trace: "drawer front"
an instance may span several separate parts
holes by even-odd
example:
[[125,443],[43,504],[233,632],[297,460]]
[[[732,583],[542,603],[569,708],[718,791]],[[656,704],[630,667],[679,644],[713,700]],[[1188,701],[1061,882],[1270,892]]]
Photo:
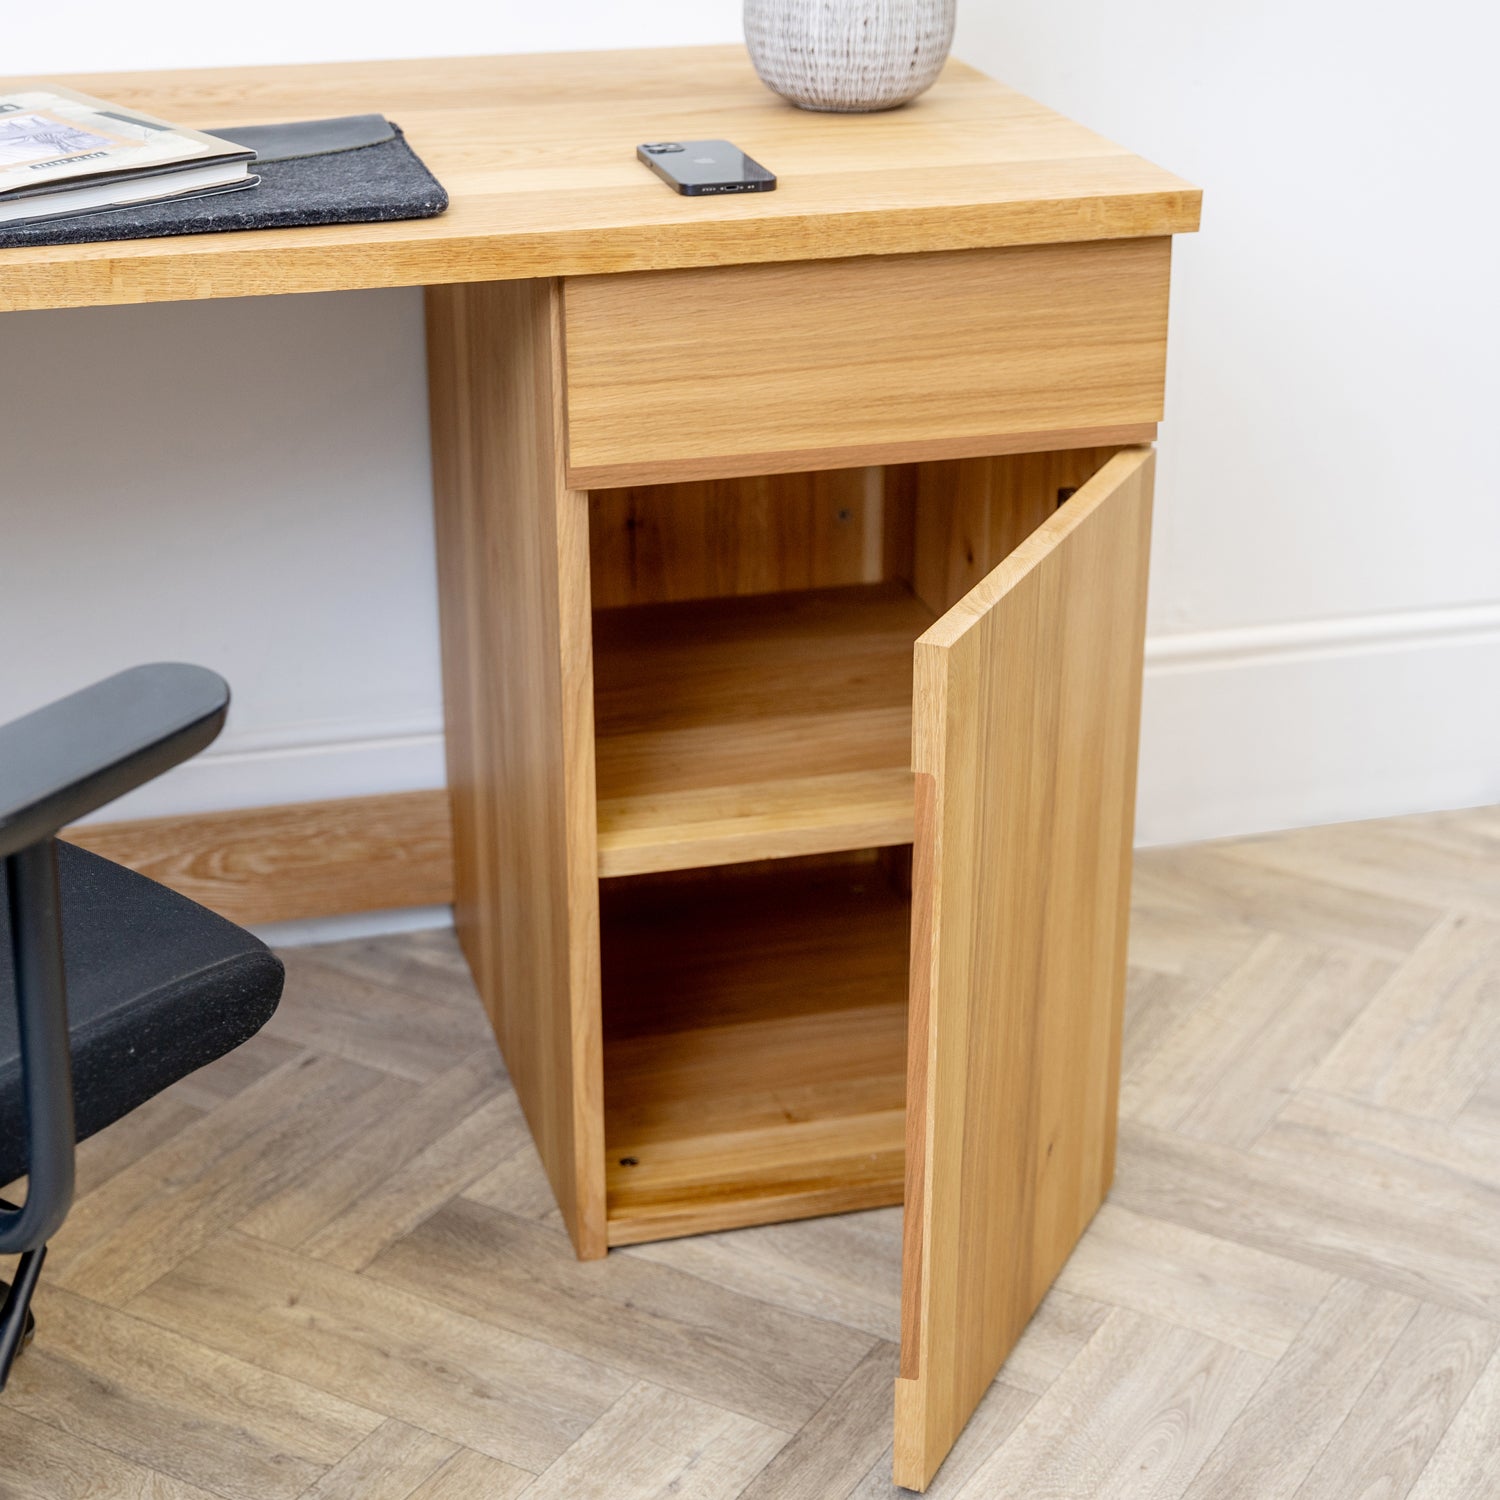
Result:
[[630,273],[572,278],[564,284],[569,483],[584,488],[1149,441],[1162,412],[1171,240],[1153,238],[827,261]]

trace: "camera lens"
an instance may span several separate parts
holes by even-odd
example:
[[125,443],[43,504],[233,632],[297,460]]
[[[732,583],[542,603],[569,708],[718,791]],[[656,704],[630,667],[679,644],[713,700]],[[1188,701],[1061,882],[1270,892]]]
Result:
[[663,154],[684,151],[684,146],[678,143],[664,142],[643,145],[642,149],[651,154]]

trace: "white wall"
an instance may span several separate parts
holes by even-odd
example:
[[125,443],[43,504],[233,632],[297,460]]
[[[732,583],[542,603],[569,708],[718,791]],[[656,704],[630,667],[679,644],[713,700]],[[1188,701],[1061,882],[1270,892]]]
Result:
[[[1490,348],[1497,333],[1490,76],[1497,32],[1492,10],[1446,0],[1417,9],[1336,0],[1215,7],[1185,0],[962,0],[958,54],[1207,187],[1204,233],[1179,242],[1152,603],[1140,831],[1147,843],[1500,799],[1500,492],[1489,450],[1500,395]],[[215,664],[237,688],[230,727],[213,751],[110,812],[143,814],[436,785],[443,776],[418,292],[390,292],[10,315],[0,320],[0,720],[131,661],[176,656]],[[637,8],[585,0],[475,7],[362,4],[355,33],[337,8],[261,0],[253,27],[185,0],[155,0],[147,29],[138,12],[84,0],[62,28],[42,7],[5,19],[0,69],[20,73],[737,40],[735,0],[670,0]]]

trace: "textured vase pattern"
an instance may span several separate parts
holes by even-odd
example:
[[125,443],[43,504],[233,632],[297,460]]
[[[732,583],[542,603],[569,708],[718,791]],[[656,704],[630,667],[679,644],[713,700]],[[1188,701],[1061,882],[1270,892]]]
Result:
[[771,89],[805,109],[856,113],[888,109],[914,99],[934,82],[948,54],[953,35],[956,0],[745,0],[744,19],[747,46],[756,71]]

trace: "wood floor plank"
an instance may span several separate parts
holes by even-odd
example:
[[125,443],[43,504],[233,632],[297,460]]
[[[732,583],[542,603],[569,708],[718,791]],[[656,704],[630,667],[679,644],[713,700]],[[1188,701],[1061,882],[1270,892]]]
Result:
[[1359,1140],[1381,1147],[1395,1155],[1442,1168],[1500,1191],[1500,1113],[1490,1116],[1481,1111],[1467,1109],[1452,1121],[1438,1121],[1385,1109],[1335,1095],[1304,1089],[1287,1103],[1277,1120],[1278,1125],[1298,1132],[1297,1138],[1305,1142],[1318,1136]]
[[1240,1152],[1127,1122],[1120,1133],[1122,1146],[1112,1202],[1144,1215],[1155,1217],[1480,1316],[1500,1315],[1500,1218],[1492,1204],[1493,1191],[1389,1153],[1374,1159],[1360,1143],[1344,1141],[1328,1161],[1291,1143],[1289,1127],[1278,1125],[1268,1131],[1253,1153]]
[[321,964],[423,1000],[438,1001],[471,1010],[480,1003],[471,973],[452,926],[443,926],[403,933],[398,936],[376,935],[317,945],[310,955]]
[[[1300,1500],[1342,1492],[1360,1496],[1404,1496],[1422,1472],[1485,1367],[1500,1346],[1500,1325],[1423,1303],[1416,1312],[1299,1489]],[[1491,1431],[1492,1459],[1500,1459],[1500,1428]]]
[[1138,1121],[1228,1145],[1250,1146],[1378,992],[1393,970],[1389,961],[1271,933],[1248,954],[1246,959],[1192,1009],[1175,1031],[1163,1037],[1151,1057],[1122,1080],[1120,1110]]
[[[1160,897],[1154,901],[1133,901],[1128,950],[1130,966],[1137,970],[1179,979],[1201,994],[1231,971],[1263,937],[1265,932],[1211,907],[1175,906]],[[1157,876],[1171,882],[1165,858],[1177,851],[1144,850],[1135,855],[1138,877]]]
[[1335,1275],[1255,1248],[1143,1215],[1106,1201],[1065,1267],[1056,1286],[1100,1303],[1128,1308],[1273,1360],[1285,1351],[1335,1282]]
[[1451,915],[1423,941],[1308,1080],[1310,1086],[1407,1113],[1452,1120],[1500,1060],[1500,922],[1459,913]]
[[5,1396],[5,1405],[141,1466],[238,1500],[292,1500],[380,1424],[380,1416],[307,1384],[280,1377],[122,1313],[44,1283],[33,1306],[46,1332],[45,1344],[19,1363]]
[[[975,1471],[1014,1432],[1034,1404],[1037,1397],[997,1379],[987,1391],[925,1494],[927,1500],[954,1500]],[[893,1455],[889,1445],[850,1494],[849,1500],[908,1500],[911,1492],[892,1483]]]
[[1184,1495],[1184,1500],[1257,1500],[1296,1493],[1414,1317],[1416,1306],[1408,1297],[1345,1280],[1335,1286],[1286,1355],[1278,1361],[1246,1407],[1208,1457]]
[[1493,1355],[1408,1496],[1408,1500],[1493,1500],[1500,1429],[1500,1354]]
[[319,1054],[300,1054],[119,1174],[78,1204],[53,1242],[47,1270],[54,1283],[119,1306],[197,1248],[369,1124],[409,1092],[411,1085],[387,1073]]
[[899,1365],[899,1350],[894,1343],[877,1343],[827,1402],[775,1456],[743,1491],[740,1500],[845,1500],[859,1478],[889,1447],[891,1396]]
[[523,1468],[539,1471],[565,1450],[631,1382],[609,1368],[520,1333],[510,1333],[388,1285],[383,1285],[232,1231],[211,1243],[133,1301],[129,1311],[233,1355]]
[[[889,1369],[899,1322],[900,1209],[883,1209],[635,1247],[588,1265],[576,1261],[450,929],[355,940],[296,953],[284,1011],[252,1042],[82,1145],[79,1198],[42,1277],[39,1333],[0,1404],[0,1497],[33,1500],[500,1500],[686,1495],[763,1500],[900,1500],[891,1482]],[[1137,1496],[1174,1500],[1495,1500],[1500,1447],[1500,807],[1139,854],[1124,1042],[1123,1120],[1115,1188],[934,1481],[928,1500]]]
[[1106,1319],[1088,1346],[1036,1403],[1011,1436],[995,1450],[958,1493],[961,1500],[1097,1500],[1177,1494],[1264,1380],[1270,1361],[1118,1308]]
[[263,1201],[236,1226],[245,1232],[290,1248],[299,1246],[357,1204],[428,1147],[465,1123],[469,1117],[508,1087],[503,1066],[494,1047],[486,1046],[417,1088],[349,1142],[347,1149],[325,1156],[279,1192]]
[[525,1331],[556,1346],[726,1408],[783,1431],[795,1430],[819,1409],[874,1343],[868,1335],[784,1311],[662,1266],[620,1255],[592,1264],[575,1261],[559,1233],[460,1199],[452,1202],[378,1256],[366,1274],[472,1313],[497,1327]]
[[75,1202],[83,1199],[134,1162],[178,1135],[207,1112],[206,1107],[179,1096],[175,1087],[155,1097],[105,1130],[80,1143],[75,1157]]
[[288,970],[282,1003],[265,1030],[271,1036],[421,1082],[457,1064],[491,1036],[477,996],[471,1006],[443,1003],[409,989],[399,989],[320,963],[313,949],[294,949],[282,954]]
[[786,1442],[786,1434],[736,1413],[642,1381],[633,1387],[561,1458],[524,1493],[526,1500],[655,1500],[670,1495],[675,1500],[733,1500]]
[[241,1092],[252,1083],[292,1061],[303,1049],[295,1044],[262,1031],[231,1051],[181,1080],[168,1091],[169,1095],[209,1110]]
[[515,1216],[543,1222],[562,1220],[549,1179],[534,1142],[528,1134],[494,1167],[462,1190],[462,1196]]
[[100,1447],[74,1437],[0,1404],[0,1453],[3,1457],[3,1500],[113,1500],[217,1500],[213,1493],[156,1471],[126,1461]]
[[1021,1391],[1040,1396],[1050,1387],[1087,1346],[1110,1312],[1107,1305],[1054,1286],[1045,1297],[1000,1371],[998,1379]]
[[1457,813],[1438,813],[1308,828],[1233,840],[1219,846],[1226,854],[1271,871],[1320,879],[1394,898],[1500,917],[1500,824],[1486,820],[1481,809]]
[[525,1120],[514,1092],[508,1086],[427,1147],[395,1169],[303,1243],[305,1253],[348,1270],[362,1270],[384,1249],[455,1195],[523,1148],[529,1139]]
[[1278,932],[1337,947],[1359,949],[1387,959],[1403,959],[1440,918],[1442,908],[1423,902],[1390,898],[1340,885],[1337,881],[1278,872],[1273,875],[1237,859],[1216,844],[1157,850],[1137,864],[1132,903],[1145,911],[1162,907],[1182,913],[1196,913],[1264,931]]
[[469,1449],[462,1449],[446,1462],[411,1494],[410,1500],[508,1500],[523,1493],[536,1477],[532,1474]]
[[417,1488],[460,1448],[454,1443],[400,1421],[387,1419],[306,1490],[301,1500],[408,1500]]
[[634,1246],[624,1253],[678,1269],[715,1284],[809,1316],[837,1322],[893,1342],[899,1339],[901,1235],[900,1209],[877,1209]]

